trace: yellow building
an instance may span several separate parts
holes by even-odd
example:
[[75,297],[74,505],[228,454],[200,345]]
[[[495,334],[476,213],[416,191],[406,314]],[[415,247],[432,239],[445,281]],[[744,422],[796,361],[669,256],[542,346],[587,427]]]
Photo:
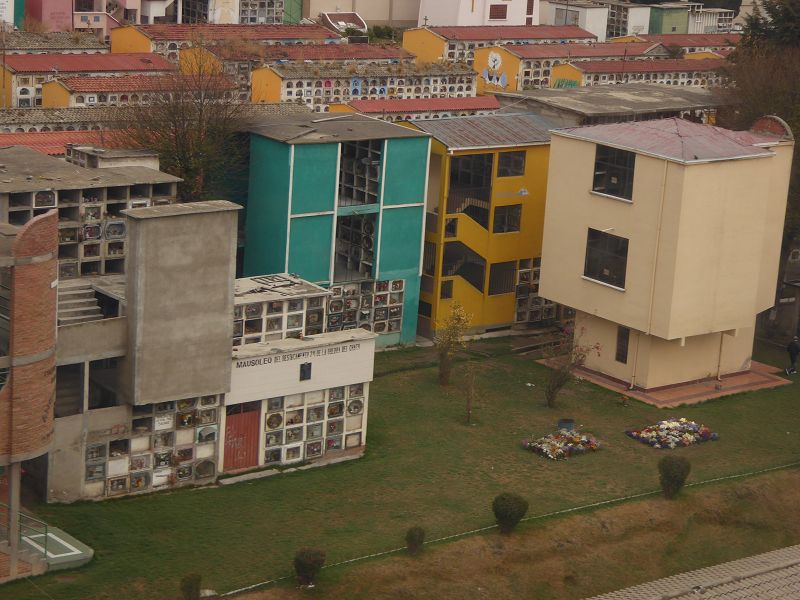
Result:
[[420,296],[419,332],[430,336],[436,324],[446,318],[454,301],[460,302],[472,316],[473,331],[482,331],[509,327],[516,324],[547,323],[556,317],[556,306],[538,296],[539,260],[541,249],[551,124],[540,117],[527,114],[507,114],[416,121],[411,125],[433,135],[429,170],[422,282]]
[[582,62],[578,61],[554,66],[550,78],[550,88],[562,88],[637,82],[656,83],[670,85],[707,87],[719,85],[725,81],[723,73],[726,61],[722,59],[662,59],[658,60],[595,60]]
[[756,315],[773,306],[794,139],[785,124],[772,116],[759,122],[760,130],[772,133],[735,132],[676,118],[565,129],[552,132],[541,278],[541,294],[576,309],[575,336],[581,346],[598,346],[599,351],[587,354],[586,367],[634,388],[651,389],[749,371]]

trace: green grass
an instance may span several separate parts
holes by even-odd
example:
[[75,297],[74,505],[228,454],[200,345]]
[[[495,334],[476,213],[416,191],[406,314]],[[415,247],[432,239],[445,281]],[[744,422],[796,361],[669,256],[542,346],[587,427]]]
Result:
[[[205,586],[225,591],[289,573],[294,550],[308,544],[326,549],[329,563],[401,546],[406,529],[414,524],[425,527],[429,539],[492,524],[491,499],[505,489],[522,494],[529,500],[532,515],[657,488],[657,460],[664,454],[624,437],[624,429],[647,425],[669,416],[682,416],[705,423],[720,434],[720,441],[672,451],[692,460],[691,482],[796,461],[800,455],[800,414],[795,386],[728,397],[687,408],[660,410],[635,401],[622,407],[618,395],[581,381],[564,390],[556,410],[544,408],[541,391],[546,370],[528,358],[497,353],[486,361],[460,363],[454,372],[454,385],[444,391],[436,385],[435,369],[411,370],[378,377],[371,388],[367,453],[361,460],[224,487],[188,490],[94,503],[36,507],[45,520],[66,530],[95,549],[97,558],[82,570],[35,579],[54,600],[98,598],[174,599],[180,577],[192,570],[203,574]],[[520,449],[521,438],[552,432],[559,417],[571,417],[605,443],[602,451],[555,464]],[[475,425],[465,426],[463,390],[458,386],[466,369],[478,369]],[[27,581],[4,586],[3,599],[38,599],[44,597]],[[416,361],[413,349],[378,354],[377,369]]]

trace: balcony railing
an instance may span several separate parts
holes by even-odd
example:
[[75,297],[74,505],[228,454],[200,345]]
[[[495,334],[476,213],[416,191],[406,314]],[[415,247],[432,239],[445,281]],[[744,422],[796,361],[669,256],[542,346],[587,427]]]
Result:
[[448,214],[465,214],[474,220],[483,227],[488,230],[491,191],[491,187],[464,187],[452,186],[448,192],[447,209]]

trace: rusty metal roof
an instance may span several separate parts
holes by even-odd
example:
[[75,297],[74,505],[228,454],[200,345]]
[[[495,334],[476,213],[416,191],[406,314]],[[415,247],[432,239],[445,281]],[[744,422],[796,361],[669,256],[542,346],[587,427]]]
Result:
[[431,135],[446,146],[450,150],[508,147],[548,144],[550,140],[549,130],[553,127],[553,123],[543,117],[536,115],[515,113],[504,115],[482,115],[431,120],[414,121],[415,126]]
[[714,126],[701,124],[674,117],[667,119],[584,126],[557,130],[554,134],[588,141],[632,151],[686,164],[771,156],[773,152],[759,145],[776,144],[781,138],[750,133],[746,135]]

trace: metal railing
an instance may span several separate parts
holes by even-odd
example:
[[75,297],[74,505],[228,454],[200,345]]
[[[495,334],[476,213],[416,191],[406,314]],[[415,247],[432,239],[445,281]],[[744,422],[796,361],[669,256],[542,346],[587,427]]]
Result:
[[447,214],[465,214],[474,220],[484,228],[488,228],[490,207],[491,187],[451,187],[448,192],[447,209]]
[[[33,553],[41,554],[43,558],[47,559],[47,550],[49,538],[48,531],[48,526],[45,522],[26,514],[20,512],[19,517],[19,532],[18,532],[20,548]],[[0,503],[0,541],[9,541],[10,527],[10,514],[8,505]],[[29,542],[23,546],[23,541]]]

